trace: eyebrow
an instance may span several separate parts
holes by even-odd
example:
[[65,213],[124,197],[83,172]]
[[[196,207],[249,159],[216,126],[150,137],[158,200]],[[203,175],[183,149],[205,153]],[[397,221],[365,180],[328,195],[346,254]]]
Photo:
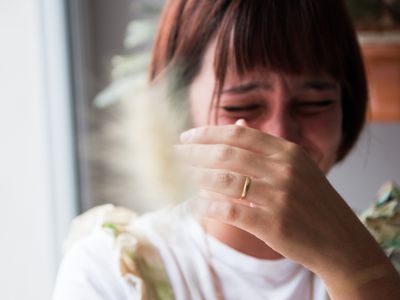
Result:
[[224,89],[221,94],[243,94],[256,90],[260,89],[271,90],[272,88],[272,84],[267,82],[263,83],[259,82],[250,82],[248,83],[244,83]]
[[[247,83],[243,83],[235,86],[229,87],[223,90],[221,94],[243,94],[251,92],[258,89],[271,90],[273,89],[273,84],[266,82],[249,82]],[[301,89],[308,90],[312,90],[325,91],[329,90],[338,92],[339,88],[338,84],[327,81],[319,80],[312,80],[304,83],[301,87]]]
[[304,83],[301,88],[304,89],[311,89],[320,91],[324,91],[328,90],[337,91],[339,90],[339,86],[338,84],[326,81],[318,80],[313,80]]

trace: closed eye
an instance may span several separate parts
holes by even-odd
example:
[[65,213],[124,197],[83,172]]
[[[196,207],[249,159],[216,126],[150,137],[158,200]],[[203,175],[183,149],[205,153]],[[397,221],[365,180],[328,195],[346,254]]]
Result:
[[297,112],[301,114],[310,115],[322,113],[329,110],[333,107],[336,102],[335,100],[325,99],[327,100],[311,101],[300,101],[296,103],[295,108]]
[[222,106],[222,110],[223,109],[228,112],[236,112],[247,111],[251,111],[256,110],[260,108],[260,105],[258,104],[250,104],[252,105],[234,106]]
[[326,107],[334,104],[336,102],[333,100],[322,100],[320,101],[311,101],[299,102],[296,104],[300,107]]

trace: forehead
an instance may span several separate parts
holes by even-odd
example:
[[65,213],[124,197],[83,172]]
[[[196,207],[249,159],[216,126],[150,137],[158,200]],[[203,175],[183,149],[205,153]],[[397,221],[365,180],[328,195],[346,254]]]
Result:
[[240,75],[233,70],[227,73],[224,83],[224,86],[232,86],[240,84],[255,84],[267,86],[272,87],[278,84],[281,84],[287,86],[299,86],[297,85],[306,86],[334,88],[339,85],[337,81],[331,76],[329,74],[320,72],[316,73],[290,74],[278,71],[269,70],[265,70],[261,69],[247,72],[244,74]]
[[[247,70],[243,73],[238,72],[238,71],[233,60],[229,59],[226,68],[226,73],[223,79],[223,89],[243,84],[275,85],[279,81],[283,81],[286,85],[295,86],[302,86],[306,85],[314,87],[323,86],[332,89],[339,89],[339,84],[327,71],[314,71],[310,70],[302,73],[288,73],[281,70],[275,70],[266,68],[261,65],[257,68]],[[218,56],[217,42],[215,38],[208,46],[203,59],[202,71],[210,75],[212,74],[218,84],[221,81],[215,69]]]

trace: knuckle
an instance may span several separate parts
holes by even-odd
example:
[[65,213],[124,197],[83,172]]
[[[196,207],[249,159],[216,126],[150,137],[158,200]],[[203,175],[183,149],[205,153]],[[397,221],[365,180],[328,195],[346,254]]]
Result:
[[223,219],[230,223],[233,223],[239,220],[240,214],[240,212],[237,206],[234,205],[229,203],[226,203],[222,215]]
[[226,188],[232,185],[236,178],[235,177],[235,176],[229,173],[225,172],[218,172],[215,176],[214,183],[215,181],[215,185],[224,187],[225,188]]
[[296,144],[291,142],[287,142],[286,146],[286,150],[290,153],[294,154],[297,153],[300,147]]
[[234,155],[234,151],[235,152],[233,148],[225,145],[220,145],[222,146],[217,147],[216,152],[216,156],[217,160],[224,161],[231,159]]
[[227,137],[234,140],[240,138],[245,134],[246,130],[246,128],[242,126],[231,126],[228,131],[227,133]]
[[281,165],[281,169],[280,171],[284,179],[289,180],[297,176],[297,171],[293,164],[286,163]]
[[246,230],[250,230],[249,232],[255,233],[261,229],[265,226],[265,220],[260,215],[256,213],[252,213],[241,206],[234,203],[228,202],[219,205],[218,214],[218,218],[223,222],[225,222]]
[[289,154],[289,156],[293,162],[295,162],[302,158],[305,155],[306,151],[300,146],[294,143],[289,142],[287,145],[287,151]]

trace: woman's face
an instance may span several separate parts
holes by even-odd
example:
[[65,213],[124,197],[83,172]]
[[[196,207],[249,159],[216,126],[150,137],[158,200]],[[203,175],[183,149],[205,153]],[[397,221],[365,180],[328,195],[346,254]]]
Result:
[[[322,74],[292,75],[276,72],[252,72],[240,78],[235,74],[228,73],[219,104],[213,104],[212,95],[216,81],[213,66],[215,43],[212,43],[206,52],[201,70],[190,86],[189,91],[193,123],[196,127],[209,125],[209,119],[212,123],[216,115],[218,125],[227,124],[233,124],[239,119],[245,119],[249,126],[274,136],[283,138],[299,145],[304,148],[323,171],[327,172],[336,160],[337,152],[341,139],[342,112],[341,107],[341,92],[340,85],[329,76]],[[211,109],[211,118],[209,117],[210,105],[214,105]]]

